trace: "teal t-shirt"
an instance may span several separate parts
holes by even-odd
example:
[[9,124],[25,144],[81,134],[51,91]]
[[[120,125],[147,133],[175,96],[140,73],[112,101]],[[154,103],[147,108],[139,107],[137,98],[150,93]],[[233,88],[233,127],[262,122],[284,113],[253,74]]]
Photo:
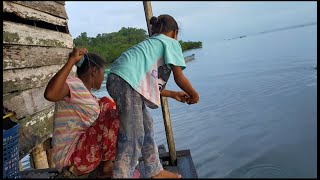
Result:
[[146,103],[150,108],[155,108],[159,107],[160,103],[160,91],[163,90],[169,78],[171,73],[171,69],[172,65],[176,66],[180,66],[184,70],[186,66],[181,46],[178,41],[165,35],[161,34],[151,37],[128,49],[127,51],[123,52],[117,60],[115,60],[111,67],[110,73],[116,74],[122,78],[127,82],[138,92],[147,100]]

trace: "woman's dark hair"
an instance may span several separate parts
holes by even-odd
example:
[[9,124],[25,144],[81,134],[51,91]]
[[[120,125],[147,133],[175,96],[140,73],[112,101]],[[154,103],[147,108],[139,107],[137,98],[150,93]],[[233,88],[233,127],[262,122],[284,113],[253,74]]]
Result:
[[164,14],[157,17],[153,16],[152,18],[151,16],[150,23],[152,27],[151,30],[152,31],[152,35],[161,33],[165,33],[169,32],[173,30],[179,30],[179,29],[178,25],[176,21],[172,16],[165,14]]
[[85,58],[81,66],[79,67],[77,67],[77,72],[76,72],[78,77],[79,77],[85,74],[89,71],[90,67],[95,67],[99,69],[103,67],[104,67],[104,62],[105,62],[103,58],[98,55],[94,53],[88,53],[84,55]]

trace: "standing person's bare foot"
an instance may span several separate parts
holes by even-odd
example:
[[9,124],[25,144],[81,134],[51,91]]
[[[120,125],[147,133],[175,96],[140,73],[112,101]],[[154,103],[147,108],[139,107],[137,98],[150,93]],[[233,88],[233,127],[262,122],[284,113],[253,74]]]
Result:
[[177,173],[173,173],[165,170],[160,171],[157,175],[156,175],[151,178],[174,178],[176,179],[181,178],[181,175]]

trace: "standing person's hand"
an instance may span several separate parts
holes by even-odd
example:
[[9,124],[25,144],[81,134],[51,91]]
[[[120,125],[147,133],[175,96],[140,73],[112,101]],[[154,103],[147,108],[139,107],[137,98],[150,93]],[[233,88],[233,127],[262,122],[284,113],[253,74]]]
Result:
[[83,57],[86,52],[87,54],[87,49],[85,48],[74,48],[73,50],[69,55],[69,60],[73,62],[75,64],[80,61],[82,57]]
[[175,99],[180,102],[185,103],[189,97],[187,93],[183,91],[178,91],[177,93],[176,91],[173,97]]
[[197,92],[196,94],[189,96],[189,98],[185,101],[189,104],[193,104],[198,103],[199,99],[199,96]]

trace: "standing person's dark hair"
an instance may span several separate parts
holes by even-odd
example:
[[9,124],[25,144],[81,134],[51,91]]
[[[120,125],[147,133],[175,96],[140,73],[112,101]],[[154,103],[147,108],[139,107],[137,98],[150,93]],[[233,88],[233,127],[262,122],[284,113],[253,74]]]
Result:
[[150,23],[152,27],[151,29],[152,31],[152,35],[157,34],[163,33],[167,33],[171,31],[178,31],[179,29],[178,25],[176,21],[172,16],[166,14],[162,15],[161,15],[157,17],[153,16],[152,18],[151,16]]

